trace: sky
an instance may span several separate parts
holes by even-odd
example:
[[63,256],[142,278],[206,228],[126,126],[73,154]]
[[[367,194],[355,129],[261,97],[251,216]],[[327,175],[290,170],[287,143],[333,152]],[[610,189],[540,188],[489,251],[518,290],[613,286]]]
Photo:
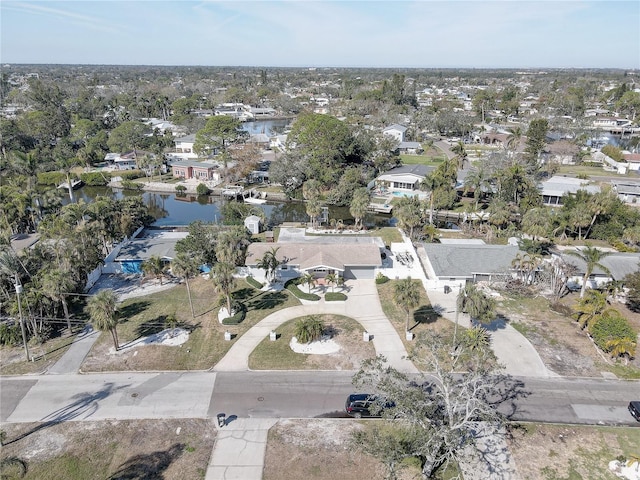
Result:
[[281,67],[489,68],[640,68],[640,0],[567,1],[557,0],[519,1],[452,0],[440,1],[353,0],[291,1],[270,0],[252,1],[160,1],[154,0],[19,1],[1,0],[0,5],[0,63],[246,66]]

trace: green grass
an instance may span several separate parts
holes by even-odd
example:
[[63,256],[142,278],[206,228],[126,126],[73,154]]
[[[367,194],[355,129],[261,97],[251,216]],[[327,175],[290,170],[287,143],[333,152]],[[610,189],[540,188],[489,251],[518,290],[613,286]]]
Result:
[[402,237],[399,231],[396,227],[384,227],[368,231],[367,236],[375,237],[379,237],[383,240],[384,244],[388,246],[392,243],[397,243],[402,242]]
[[[0,347],[0,358],[4,359],[0,367],[0,375],[18,375],[42,372],[59,360],[73,342],[78,331],[76,328],[74,335],[70,337],[67,330],[63,331],[62,335],[48,340],[42,344],[28,343],[31,361],[27,362],[26,357],[22,343],[18,345],[10,347],[4,346]],[[9,363],[6,360],[10,358],[16,358],[17,361]]]
[[640,379],[640,370],[632,365],[624,365],[624,363],[616,363],[612,365],[610,364],[603,365],[603,368],[615,374],[619,378],[629,380],[636,380]]
[[443,162],[447,158],[443,155],[426,155],[400,155],[401,160],[403,164],[408,165],[414,165],[419,164],[431,166],[436,166]]
[[[249,357],[249,368],[257,370],[261,369],[268,370],[294,370],[317,369],[317,366],[307,364],[308,355],[294,352],[290,346],[290,342],[295,333],[295,327],[299,318],[284,323],[277,330],[278,339],[272,342],[269,337],[265,338],[254,350]],[[348,317],[336,315],[317,315],[326,327],[331,326],[339,332],[349,333],[356,331],[359,336],[365,331],[357,321]]]

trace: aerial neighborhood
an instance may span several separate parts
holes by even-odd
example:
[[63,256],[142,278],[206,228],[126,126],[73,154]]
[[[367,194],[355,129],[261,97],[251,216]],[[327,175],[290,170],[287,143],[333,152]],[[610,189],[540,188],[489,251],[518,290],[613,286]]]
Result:
[[[334,478],[305,468],[314,465],[324,473],[336,450],[344,478],[563,478],[551,453],[532,460],[523,451],[553,439],[558,449],[607,438],[602,461],[575,468],[602,474],[569,478],[607,478],[640,454],[638,428],[623,429],[640,421],[640,102],[640,73],[636,70],[542,70],[61,66],[6,64],[1,71],[0,138],[0,370],[2,377],[2,467],[30,478]],[[151,450],[118,450],[103,466],[74,440],[44,459],[28,449],[74,420],[105,422],[104,435],[122,435],[118,421],[134,421]],[[256,433],[260,447],[246,450],[234,442],[233,430]],[[61,459],[65,450],[87,475],[71,477]],[[166,421],[166,433],[151,432],[143,420]],[[166,460],[167,476],[148,458],[161,452]],[[300,440],[304,431],[325,432],[310,445]],[[489,437],[503,456],[483,455]],[[608,425],[609,431],[579,430],[581,425]],[[297,459],[302,451],[317,451],[317,458]],[[53,394],[55,380],[68,382]],[[150,476],[135,473],[143,463]]]

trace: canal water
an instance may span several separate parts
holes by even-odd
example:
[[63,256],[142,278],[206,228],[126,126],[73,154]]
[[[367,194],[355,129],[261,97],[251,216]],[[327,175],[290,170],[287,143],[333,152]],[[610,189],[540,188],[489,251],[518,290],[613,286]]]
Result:
[[[213,196],[205,196],[187,195],[183,197],[179,197],[172,193],[164,193],[144,192],[142,196],[152,215],[156,218],[155,226],[185,226],[196,220],[207,222],[222,223],[221,208],[224,202],[235,201]],[[256,206],[264,210],[267,225],[275,226],[285,222],[308,222],[309,218],[305,210],[305,205],[301,202],[292,201],[288,202],[270,202]],[[81,199],[88,203],[93,202],[97,196],[105,196],[116,199],[120,199],[124,196],[134,196],[140,194],[106,187],[93,187],[85,186],[75,192],[76,199]],[[353,223],[353,218],[350,214],[348,207],[328,206],[328,220],[341,220],[347,225]],[[392,220],[389,215],[368,214],[365,218],[365,226],[388,226]]]

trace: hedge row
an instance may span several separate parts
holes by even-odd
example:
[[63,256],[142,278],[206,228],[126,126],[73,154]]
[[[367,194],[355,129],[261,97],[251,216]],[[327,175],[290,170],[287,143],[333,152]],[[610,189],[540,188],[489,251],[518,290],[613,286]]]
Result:
[[306,293],[302,291],[298,288],[297,281],[300,279],[293,279],[286,282],[285,287],[290,292],[295,296],[300,299],[312,301],[316,301],[320,300],[319,295]]
[[66,175],[61,172],[54,171],[52,172],[42,172],[37,174],[38,184],[43,185],[57,186],[62,183],[66,181]]
[[247,283],[248,283],[253,287],[257,289],[261,289],[263,286],[263,284],[257,281],[254,277],[250,276],[247,276],[246,279]]
[[348,298],[347,297],[346,295],[340,292],[327,292],[325,295],[325,300],[328,301],[344,301]]
[[615,310],[611,310],[602,315],[593,325],[589,326],[589,332],[597,346],[605,352],[611,352],[611,346],[607,343],[611,341],[627,339],[636,342],[637,334],[633,329],[628,320]]

